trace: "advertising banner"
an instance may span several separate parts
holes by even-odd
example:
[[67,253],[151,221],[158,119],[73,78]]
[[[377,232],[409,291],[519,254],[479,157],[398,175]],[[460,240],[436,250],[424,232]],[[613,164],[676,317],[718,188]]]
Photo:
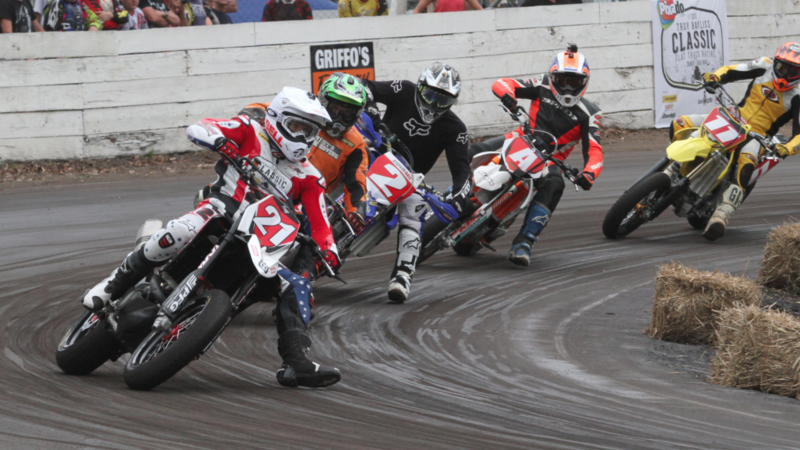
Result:
[[310,46],[311,65],[312,92],[317,93],[320,85],[334,72],[344,72],[363,79],[375,80],[373,42],[361,42],[356,43]]
[[702,88],[703,82],[701,74],[715,71],[729,61],[727,16],[725,0],[654,0],[653,5],[653,27],[655,94],[655,127],[660,128],[666,127],[679,115],[708,113],[715,99]]

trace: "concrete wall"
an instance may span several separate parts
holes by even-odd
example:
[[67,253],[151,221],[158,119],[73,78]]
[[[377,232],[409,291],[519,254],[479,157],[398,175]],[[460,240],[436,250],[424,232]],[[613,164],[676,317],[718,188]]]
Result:
[[[578,43],[590,62],[593,77],[587,95],[605,111],[605,124],[642,129],[653,125],[653,64],[650,1],[492,10],[488,11],[301,22],[253,23],[225,26],[121,32],[2,35],[0,93],[0,160],[88,157],[195,149],[184,137],[184,127],[204,117],[230,117],[249,101],[270,99],[284,84],[310,89],[309,44],[329,42],[372,40],[375,46],[376,76],[379,80],[416,77],[429,62],[445,60],[462,72],[463,94],[456,111],[475,135],[497,134],[513,127],[490,92],[491,83],[501,76],[526,77],[547,70],[555,52],[570,42]],[[800,39],[800,0],[728,0],[730,43],[733,62],[771,54],[786,39]]]

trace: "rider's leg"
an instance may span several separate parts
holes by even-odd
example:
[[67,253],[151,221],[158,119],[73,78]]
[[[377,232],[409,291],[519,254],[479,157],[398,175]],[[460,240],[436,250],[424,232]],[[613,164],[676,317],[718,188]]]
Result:
[[322,366],[308,359],[306,355],[311,344],[307,329],[311,316],[311,310],[313,303],[313,298],[311,290],[311,282],[302,276],[288,270],[279,271],[281,282],[281,293],[278,300],[277,311],[278,350],[283,362],[281,367],[276,374],[277,379],[281,385],[291,387],[303,386],[308,387],[322,387],[334,384],[342,378],[338,369]]
[[153,234],[143,246],[128,255],[119,268],[115,269],[110,276],[86,292],[82,298],[83,305],[88,309],[96,311],[103,308],[109,301],[118,299],[154,268],[162,265],[177,254],[197,233],[200,228],[211,218],[219,216],[218,209],[207,200],[201,203],[200,207],[194,211],[169,222],[166,227]]
[[757,161],[760,149],[760,144],[754,140],[750,140],[741,150],[737,158],[737,165],[733,168],[735,175],[735,179],[726,189],[723,194],[721,202],[717,207],[709,221],[703,235],[707,239],[713,241],[724,236],[730,218],[734,212],[741,204],[744,198],[744,191],[747,189]]
[[474,157],[474,156],[480,153],[491,151],[496,151],[502,148],[504,142],[506,138],[504,134],[500,136],[488,139],[482,142],[475,143],[469,147],[468,151],[470,162]]
[[428,209],[428,205],[420,195],[415,193],[401,202],[398,208],[399,220],[398,235],[397,258],[391,277],[388,292],[389,300],[402,303],[408,298],[412,279],[420,252],[422,221]]
[[513,241],[512,246],[508,255],[508,260],[517,265],[526,266],[530,265],[530,256],[533,245],[538,241],[538,237],[549,221],[552,213],[557,206],[563,193],[565,184],[559,168],[552,165],[548,169],[548,174],[536,181],[537,192],[528,208],[525,221],[520,231]]

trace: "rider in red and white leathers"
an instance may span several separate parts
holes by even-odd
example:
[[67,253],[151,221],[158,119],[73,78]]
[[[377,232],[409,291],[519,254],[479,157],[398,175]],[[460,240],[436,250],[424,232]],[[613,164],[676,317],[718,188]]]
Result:
[[[524,80],[505,78],[496,81],[492,87],[493,92],[509,110],[513,111],[517,106],[517,99],[532,99],[529,111],[531,125],[538,148],[552,149],[553,137],[536,131],[550,133],[557,139],[558,151],[554,158],[565,160],[580,142],[584,160],[584,167],[576,182],[584,190],[590,190],[594,181],[601,173],[603,165],[603,155],[599,134],[602,113],[598,107],[582,96],[588,86],[589,68],[584,56],[577,52],[577,47],[570,43],[570,49],[557,55],[548,74],[544,74],[539,78]],[[525,223],[514,240],[508,258],[514,264],[529,266],[531,250],[541,232],[547,224],[561,197],[565,186],[561,170],[551,163],[546,170],[546,175],[536,180],[535,185],[537,191],[527,211]],[[521,127],[513,132],[470,146],[470,158],[481,152],[496,151],[502,147],[505,140],[522,135],[524,131]]]
[[[302,204],[314,240],[325,255],[326,262],[336,269],[340,262],[327,218],[324,194],[325,179],[305,158],[318,132],[331,118],[314,95],[299,89],[286,87],[274,99],[263,126],[242,114],[229,120],[205,119],[187,128],[187,136],[192,142],[231,158],[247,157],[263,164],[272,163],[288,182],[279,187],[289,198]],[[223,158],[214,166],[219,178],[212,184],[210,196],[198,204],[195,210],[171,221],[135,251],[112,274],[84,295],[82,304],[90,310],[97,311],[110,301],[121,297],[125,292],[154,268],[163,265],[184,247],[208,221],[224,215],[233,216],[251,197],[250,188],[230,165],[227,158]],[[298,278],[283,279],[277,310],[279,340],[278,347],[284,363],[277,373],[278,380],[282,385],[318,387],[333,384],[341,379],[338,370],[320,366],[307,359],[306,352],[311,343],[306,330],[308,323],[301,310],[310,297],[304,292],[299,297],[296,291],[310,291],[308,282]]]

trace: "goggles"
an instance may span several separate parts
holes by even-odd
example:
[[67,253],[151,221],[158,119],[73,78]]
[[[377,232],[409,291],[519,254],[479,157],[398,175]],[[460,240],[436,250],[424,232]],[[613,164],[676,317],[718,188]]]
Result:
[[357,120],[360,109],[358,106],[345,103],[337,100],[329,99],[326,109],[331,117],[332,120],[340,119],[345,122],[354,122]]
[[282,122],[283,127],[290,136],[308,142],[312,141],[317,135],[320,129],[318,125],[312,122],[299,117],[286,115]]
[[794,81],[800,79],[800,67],[784,62],[780,60],[775,60],[774,67],[775,72],[778,77],[785,79],[789,81]]
[[577,95],[584,89],[588,80],[587,76],[581,73],[551,73],[550,78],[552,83],[558,87],[562,94],[571,95]]
[[428,104],[439,109],[446,109],[451,107],[457,103],[457,98],[449,94],[434,89],[424,85],[419,86],[419,92],[422,99]]

